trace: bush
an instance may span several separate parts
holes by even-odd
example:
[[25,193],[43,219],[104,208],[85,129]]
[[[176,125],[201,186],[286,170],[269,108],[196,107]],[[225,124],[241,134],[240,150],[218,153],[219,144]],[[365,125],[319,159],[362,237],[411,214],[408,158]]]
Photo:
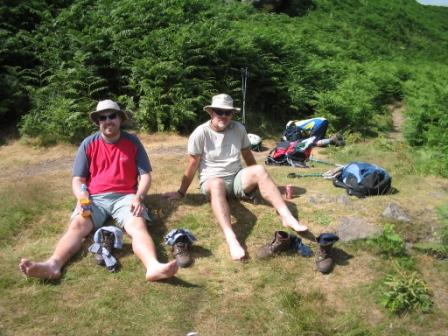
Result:
[[423,280],[419,279],[416,272],[409,273],[398,269],[397,266],[397,273],[386,277],[383,286],[383,290],[381,300],[382,305],[393,313],[400,315],[415,310],[423,312],[429,312],[431,309],[433,304],[431,294],[426,284]]
[[369,240],[369,244],[373,245],[377,249],[379,253],[389,257],[402,257],[406,256],[406,251],[405,244],[401,237],[395,232],[393,224],[385,224],[383,232],[377,237],[373,238]]

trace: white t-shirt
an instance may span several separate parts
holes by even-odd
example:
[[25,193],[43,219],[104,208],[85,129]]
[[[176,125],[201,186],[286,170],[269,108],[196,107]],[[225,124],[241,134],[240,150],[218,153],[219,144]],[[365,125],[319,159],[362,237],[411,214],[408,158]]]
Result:
[[199,167],[199,178],[201,184],[211,177],[222,177],[234,175],[242,168],[240,158],[241,149],[248,149],[251,145],[244,126],[238,122],[232,121],[223,132],[218,132],[213,130],[210,125],[211,121],[207,121],[196,128],[191,135],[188,142],[188,153],[192,155],[201,155],[201,159]]

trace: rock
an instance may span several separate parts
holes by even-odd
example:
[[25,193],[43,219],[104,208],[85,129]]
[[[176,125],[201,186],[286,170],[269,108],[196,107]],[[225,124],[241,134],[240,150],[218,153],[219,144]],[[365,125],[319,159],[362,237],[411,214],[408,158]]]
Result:
[[398,205],[394,203],[389,203],[383,212],[383,217],[389,218],[394,220],[397,221],[407,222],[411,222],[411,219],[407,212]]
[[372,237],[380,233],[381,229],[374,224],[368,223],[365,219],[356,217],[342,217],[339,222],[335,230],[341,241],[348,241],[367,238]]
[[312,203],[313,204],[320,204],[337,203],[345,205],[343,206],[348,206],[352,204],[351,200],[345,195],[336,196],[336,197],[329,196],[322,194],[317,194],[313,195],[308,196],[308,202]]

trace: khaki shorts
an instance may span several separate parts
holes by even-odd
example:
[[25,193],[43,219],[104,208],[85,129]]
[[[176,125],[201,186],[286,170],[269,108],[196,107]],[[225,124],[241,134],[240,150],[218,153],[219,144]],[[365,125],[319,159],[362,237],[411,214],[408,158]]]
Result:
[[[234,198],[242,198],[251,197],[252,195],[257,189],[250,192],[245,192],[243,188],[242,180],[242,176],[245,169],[241,169],[234,175],[220,177],[224,182],[226,190],[227,196]],[[206,195],[210,193],[205,191],[208,180],[207,180],[201,184],[200,187],[201,192]]]
[[[125,224],[133,217],[130,206],[132,201],[135,196],[134,194],[104,193],[105,194],[91,195],[92,206],[91,204],[92,219],[95,229],[97,229],[103,226],[109,218],[112,218],[117,226],[123,229]],[[151,221],[146,206],[143,212],[142,217],[148,221]],[[70,219],[73,220],[79,213],[75,207]]]

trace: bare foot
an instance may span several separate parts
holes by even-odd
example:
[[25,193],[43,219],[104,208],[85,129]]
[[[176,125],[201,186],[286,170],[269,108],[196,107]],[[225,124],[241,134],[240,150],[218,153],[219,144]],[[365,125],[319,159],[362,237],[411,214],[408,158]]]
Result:
[[228,243],[228,245],[232,260],[236,260],[237,261],[245,259],[246,255],[244,250],[238,242],[239,241],[235,241],[235,242]]
[[22,258],[19,267],[21,271],[24,275],[28,277],[32,277],[42,279],[56,279],[61,276],[60,267],[53,262],[49,261],[45,262],[33,262],[27,259]]
[[169,278],[175,275],[178,270],[178,266],[176,262],[176,260],[173,260],[167,263],[159,263],[159,262],[152,264],[151,265],[148,269],[146,275],[146,279],[149,281],[155,281]]
[[297,232],[303,232],[308,230],[308,227],[305,225],[300,224],[294,217],[290,216],[287,217],[281,216],[281,221],[282,219],[283,226],[288,227],[292,229]]

